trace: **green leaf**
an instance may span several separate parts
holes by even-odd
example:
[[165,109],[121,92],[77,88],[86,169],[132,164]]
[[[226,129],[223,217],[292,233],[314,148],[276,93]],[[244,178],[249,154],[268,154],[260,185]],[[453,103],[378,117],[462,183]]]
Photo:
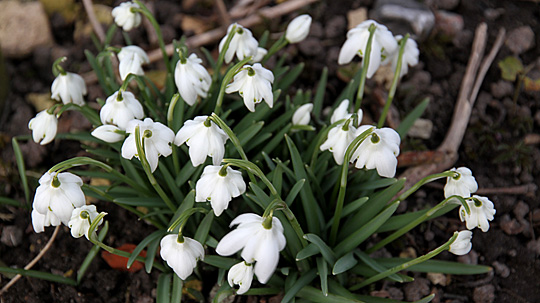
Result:
[[26,175],[26,170],[23,155],[17,140],[15,136],[12,139],[12,144],[15,156],[21,182],[24,192],[25,198],[27,205],[30,205],[30,190],[28,185],[28,181]]
[[160,198],[156,197],[124,197],[120,198],[117,198],[112,201],[116,203],[132,206],[151,207],[162,207],[166,206],[165,204]]
[[129,269],[135,261],[137,256],[141,253],[142,250],[152,242],[155,241],[159,240],[164,237],[167,233],[165,230],[159,230],[154,232],[141,241],[136,247],[131,254],[130,258],[128,260],[127,264],[127,268]]
[[288,88],[298,77],[301,73],[305,65],[303,62],[294,67],[291,71],[286,73],[285,76],[275,83],[274,88],[278,88],[285,92]]
[[184,281],[180,279],[178,275],[174,274],[176,275],[173,275],[173,285],[171,297],[171,302],[176,303],[181,303],[182,299],[182,291],[184,283]]
[[297,261],[302,260],[317,254],[320,253],[320,250],[318,246],[312,243],[311,243],[306,246],[306,247],[299,251],[297,255],[296,254],[296,259]]
[[197,170],[198,167],[194,167],[191,162],[192,161],[187,161],[182,168],[176,178],[176,186],[180,186],[186,183]]
[[317,88],[313,103],[314,105],[312,113],[316,119],[320,119],[324,98],[328,76],[328,69],[325,65],[321,74],[321,77],[317,86]]
[[157,286],[156,302],[159,303],[167,303],[171,302],[170,299],[171,283],[172,275],[174,274],[168,273],[163,273],[159,276]]
[[304,237],[305,239],[314,244],[318,247],[321,253],[324,258],[329,264],[333,266],[336,260],[336,256],[335,254],[329,246],[318,236],[314,234],[305,234]]
[[505,80],[514,82],[516,79],[517,75],[523,72],[524,71],[524,67],[521,61],[518,57],[513,56],[509,56],[504,59],[498,63],[498,65],[501,70],[501,77]]
[[[287,196],[285,201],[288,206],[290,206],[302,188],[305,182],[305,179],[301,179],[297,181],[297,182],[289,192],[289,193]],[[280,168],[279,166],[278,169]]]
[[36,278],[49,281],[75,286],[78,284],[75,280],[58,275],[53,274],[34,270],[27,270],[18,268],[4,267],[0,267],[0,273],[19,274],[23,276]]
[[358,199],[352,202],[351,202],[344,207],[343,210],[341,217],[345,217],[354,212],[357,210],[369,200],[369,197],[362,197]]
[[243,132],[239,133],[238,138],[240,140],[240,144],[243,146],[253,138],[262,128],[265,122],[261,121],[251,125],[246,129]]
[[[393,216],[386,222],[377,230],[378,233],[390,231],[397,230],[405,226],[411,222],[422,216],[428,212],[431,208],[427,209],[414,212],[410,212],[394,216]],[[444,207],[431,216],[430,215],[429,219],[433,219],[443,215],[447,213],[455,208],[460,205],[456,204],[449,204]]]
[[340,258],[336,261],[333,267],[332,272],[333,275],[337,275],[345,272],[354,267],[358,262],[354,257],[354,253],[351,251]]
[[401,122],[397,129],[396,130],[400,136],[402,140],[404,139],[407,133],[417,119],[422,115],[429,104],[430,100],[429,98],[426,98],[419,103]]
[[[85,273],[89,267],[91,263],[97,254],[99,252],[100,248],[98,245],[94,245],[90,250],[79,268],[77,272],[77,284],[80,284]],[[102,242],[104,239],[108,231],[109,227],[108,223],[109,222],[105,221],[104,225],[100,232],[98,236],[99,241]]]
[[210,229],[212,225],[213,220],[215,216],[213,210],[211,210],[206,214],[204,218],[200,223],[195,234],[194,239],[198,241],[200,243],[205,243]]
[[[378,263],[378,262],[362,251],[356,250],[355,253],[360,259],[361,261],[372,269],[379,273],[386,271],[388,268],[385,267]],[[393,274],[388,276],[389,279],[396,282],[402,283],[405,281],[396,274]]]
[[14,206],[19,207],[23,206],[22,205],[19,201],[6,197],[0,197],[0,205],[2,204]]
[[175,199],[177,204],[185,198],[178,186],[177,186],[173,177],[169,171],[166,165],[164,165],[163,160],[162,160],[160,165],[158,165],[160,173],[162,174],[166,184],[170,191],[173,195],[174,201]]
[[322,293],[324,296],[328,296],[328,264],[323,258],[319,257],[316,259],[317,263],[317,268],[321,283],[321,289]]
[[[456,275],[465,275],[484,274],[494,270],[488,266],[465,264],[456,262],[436,260],[427,260],[422,263],[409,267],[407,270],[418,272],[451,274]],[[388,268],[394,267],[412,260],[411,258],[377,258],[376,261],[380,264]]]
[[325,295],[319,290],[313,287],[309,286],[304,286],[297,294],[298,297],[308,300],[309,302],[328,303],[344,303],[363,302],[359,300],[351,299],[331,294]]
[[[317,275],[315,268],[313,268],[307,272],[300,277],[294,284],[285,294],[282,300],[282,303],[287,303],[291,301],[301,289],[310,284],[314,280]],[[313,288],[314,291],[319,295],[324,297],[320,291]]]
[[231,268],[234,265],[240,261],[237,260],[232,258],[219,256],[215,255],[206,255],[204,258],[203,262],[210,265],[215,267],[220,268],[227,270]]

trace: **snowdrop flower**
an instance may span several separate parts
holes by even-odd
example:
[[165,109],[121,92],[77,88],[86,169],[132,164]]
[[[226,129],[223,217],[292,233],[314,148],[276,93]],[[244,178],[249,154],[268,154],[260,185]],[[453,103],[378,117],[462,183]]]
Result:
[[[404,49],[400,73],[400,78],[404,76],[404,75],[408,73],[408,66],[414,66],[418,64],[419,58],[419,52],[417,44],[412,38],[408,38]],[[394,72],[396,69],[399,56],[399,51],[397,51],[393,54],[392,59],[392,63],[391,67]],[[396,41],[400,41],[403,37],[400,35],[395,36]]]
[[348,123],[346,124],[340,124],[333,128],[329,131],[327,139],[320,147],[320,151],[328,150],[332,153],[335,160],[338,165],[343,164],[346,151],[350,143],[354,140],[355,136],[356,129]]
[[188,237],[180,236],[174,234],[163,237],[160,243],[161,250],[160,252],[161,258],[167,262],[168,266],[172,268],[177,275],[183,280],[187,279],[192,274],[193,270],[196,266],[197,260],[204,260],[204,247],[197,241]]
[[125,31],[129,31],[133,28],[139,26],[141,22],[141,17],[140,13],[132,11],[132,8],[139,8],[138,4],[131,2],[123,2],[112,10],[112,15],[116,24],[120,27]]
[[234,26],[236,31],[233,37],[230,42],[228,49],[227,49],[224,57],[225,63],[230,63],[236,53],[238,60],[242,60],[247,57],[252,56],[256,56],[258,48],[258,42],[253,36],[250,30],[236,23],[229,25],[227,32],[227,35],[220,41],[219,48],[219,52],[222,52],[226,41]]
[[259,63],[255,63],[254,66],[246,65],[234,76],[234,81],[226,86],[226,93],[232,93],[238,91],[241,96],[243,97],[244,103],[251,112],[255,112],[255,104],[259,103],[264,99],[271,109],[273,106],[273,99],[272,84],[274,80],[274,76],[272,72],[264,67]]
[[121,141],[125,138],[124,131],[121,130],[121,129],[114,125],[102,125],[98,127],[93,131],[92,131],[91,135],[99,139],[108,143],[113,143]]
[[283,231],[283,227],[279,219],[272,217],[270,222],[265,222],[265,218],[252,213],[248,213],[240,215],[231,222],[230,226],[238,225],[237,229],[232,231],[223,237],[216,247],[216,251],[219,255],[228,256],[242,250],[241,256],[246,262],[251,263],[255,262],[254,271],[259,281],[264,284],[268,281],[276,269],[279,259],[279,252],[285,248],[286,240]]
[[313,108],[313,104],[312,103],[308,103],[301,106],[297,109],[293,115],[292,120],[292,124],[295,125],[308,125],[311,119],[311,113]]
[[257,52],[253,59],[253,62],[260,62],[268,52],[267,50],[261,47],[258,47],[257,50]]
[[372,20],[368,20],[361,23],[354,28],[348,31],[346,40],[340,51],[338,59],[338,63],[342,65],[345,64],[350,63],[355,55],[359,55],[360,57],[364,57],[368,41],[370,35],[369,28],[373,24],[376,28],[372,40],[370,60],[367,72],[367,78],[371,78],[384,60],[382,59],[388,59],[396,51],[398,46],[396,41],[392,34],[387,28],[387,27]]
[[231,267],[228,273],[228,283],[232,288],[235,284],[239,285],[239,289],[236,294],[243,294],[248,291],[251,286],[253,278],[253,264],[243,261],[238,263]]
[[465,221],[466,223],[467,229],[471,230],[476,227],[480,228],[483,232],[487,232],[489,229],[489,221],[493,221],[495,212],[494,205],[487,197],[484,197],[475,195],[470,199],[466,200],[470,209],[470,213],[468,215],[463,205],[460,207],[459,212],[460,218],[462,222]]
[[221,214],[227,207],[232,198],[237,197],[244,193],[246,189],[246,185],[242,177],[241,172],[234,170],[228,166],[214,166],[210,165],[205,167],[201,177],[196,184],[196,202],[203,202],[210,201],[212,207],[216,216],[220,216]]
[[33,141],[42,145],[45,145],[51,142],[55,138],[57,131],[58,120],[56,115],[53,113],[49,113],[48,110],[43,110],[36,115],[36,117],[32,118],[29,122],[28,127],[32,132]]
[[179,146],[185,142],[189,147],[189,154],[193,166],[197,166],[201,164],[206,160],[206,156],[210,156],[214,165],[219,165],[223,159],[225,151],[225,143],[228,137],[224,131],[217,126],[214,122],[209,120],[207,116],[199,116],[191,120],[186,121],[183,126],[176,135],[174,143]]
[[289,24],[287,28],[285,36],[286,40],[290,43],[297,43],[302,41],[308,36],[312,20],[311,16],[307,15],[308,14],[303,14],[293,19]]
[[478,189],[478,185],[470,169],[463,167],[458,168],[452,168],[451,171],[454,171],[458,174],[454,177],[447,177],[447,182],[444,188],[444,193],[445,199],[453,195],[457,195],[465,198],[470,197],[472,193],[476,192]]
[[[81,178],[71,173],[67,173],[46,172],[39,180],[39,185],[34,196],[33,209],[42,215],[49,216],[45,221],[44,225],[49,221],[53,224],[57,222],[53,215],[64,224],[67,225],[71,217],[73,209],[85,205],[85,197],[81,188],[83,183]],[[50,210],[52,214],[48,213]]]
[[191,54],[188,58],[180,59],[176,65],[174,77],[175,78],[175,82],[181,96],[187,104],[192,105],[196,102],[198,96],[205,97],[211,84],[212,80],[207,70],[202,65],[202,60],[195,54]]
[[[84,235],[89,240],[89,229],[91,224],[99,214],[98,213],[95,205],[83,205],[82,207],[74,209],[72,213],[70,221],[68,222],[68,226],[71,230],[71,233],[74,238],[79,238]],[[101,219],[97,226],[103,224],[103,219]]]
[[119,129],[124,130],[126,129],[128,122],[134,119],[142,119],[144,116],[144,111],[142,105],[135,97],[133,93],[126,91],[119,90],[107,98],[105,104],[100,111],[100,119],[103,124],[112,124],[117,125]]
[[73,103],[82,107],[85,103],[82,95],[87,95],[87,90],[86,85],[83,78],[79,75],[74,73],[66,72],[64,74],[60,73],[53,82],[51,88],[51,98],[58,101],[62,101],[64,104]]
[[41,214],[35,209],[33,209],[31,213],[32,222],[33,228],[36,233],[40,233],[44,231],[44,227],[53,226],[57,226],[61,224],[62,223],[54,213],[48,209],[45,214]]
[[141,143],[144,136],[144,153],[153,173],[158,165],[160,156],[169,156],[172,152],[171,144],[174,139],[174,133],[171,129],[159,122],[154,122],[151,118],[147,118],[143,121],[137,120],[131,120],[126,127],[126,131],[129,135],[127,139],[125,140],[121,150],[122,157],[129,160],[134,156],[140,159],[137,150],[135,138],[135,128],[139,126]]
[[123,47],[117,56],[119,61],[119,70],[121,79],[125,80],[127,76],[131,73],[137,75],[144,75],[144,72],[141,66],[150,62],[148,57],[145,51],[141,48],[137,46],[132,45],[130,46]]
[[356,137],[371,128],[372,132],[363,140],[355,151],[351,158],[351,162],[356,161],[356,167],[360,169],[365,167],[367,169],[376,169],[378,174],[383,177],[391,178],[395,175],[397,164],[397,157],[399,154],[400,136],[396,131],[390,128],[383,128],[379,129],[368,125],[364,125],[359,127],[356,133]]
[[[348,111],[349,109],[349,101],[348,99],[344,99],[340,104],[334,111],[332,115],[330,120],[331,124],[343,119],[348,119],[353,115]],[[363,113],[362,109],[359,109],[357,113],[359,123],[360,122],[361,122],[363,117]]]
[[456,255],[464,255],[470,252],[472,245],[471,241],[472,239],[472,232],[467,230],[466,230],[458,232],[459,233],[457,237],[451,245],[450,243],[449,250],[450,252]]

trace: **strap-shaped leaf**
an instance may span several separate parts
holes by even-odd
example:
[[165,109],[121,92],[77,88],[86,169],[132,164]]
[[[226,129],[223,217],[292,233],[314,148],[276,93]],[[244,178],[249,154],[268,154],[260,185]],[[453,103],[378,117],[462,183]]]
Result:
[[136,247],[131,254],[131,256],[128,260],[127,265],[128,270],[131,267],[134,262],[136,258],[146,246],[152,242],[160,239],[168,233],[164,230],[159,230],[154,232],[141,241]]
[[171,302],[171,296],[170,298],[172,275],[174,274],[168,273],[163,273],[159,276],[157,285],[156,302],[159,303],[167,303]]
[[333,267],[332,272],[333,275],[337,275],[345,272],[352,268],[358,264],[358,262],[354,257],[354,253],[351,251],[340,258],[336,261]]
[[307,234],[303,236],[305,239],[314,244],[318,247],[324,259],[332,266],[333,266],[337,258],[336,259],[336,254],[332,250],[320,237],[314,234]]
[[322,293],[324,296],[328,296],[328,264],[323,258],[319,257],[316,259],[317,263],[317,268],[321,283],[321,289]]
[[299,251],[297,255],[296,254],[296,259],[297,261],[306,259],[307,258],[317,254],[320,253],[320,250],[318,246],[313,243],[311,243],[306,246],[306,247]]
[[407,133],[414,123],[424,112],[428,105],[430,101],[429,98],[426,98],[420,102],[401,122],[397,129],[396,130],[397,132],[400,136],[402,140],[404,139]]
[[[308,285],[316,278],[317,274],[316,268],[312,268],[307,272],[302,275],[287,292],[283,298],[281,303],[287,303],[291,301],[296,295],[299,291]],[[315,290],[319,295],[324,297],[320,291],[313,288],[314,292]]]

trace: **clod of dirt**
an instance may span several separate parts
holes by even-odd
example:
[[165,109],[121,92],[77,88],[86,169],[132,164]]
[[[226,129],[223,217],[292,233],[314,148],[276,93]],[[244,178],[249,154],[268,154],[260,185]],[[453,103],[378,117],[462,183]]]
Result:
[[4,244],[11,247],[15,247],[19,245],[22,241],[22,237],[23,233],[21,229],[16,226],[12,225],[10,226],[5,226],[2,230],[0,241]]
[[500,225],[502,230],[507,234],[510,235],[515,235],[520,233],[524,230],[524,226],[519,223],[516,219],[511,219],[509,215],[507,214],[506,214],[502,216]]
[[509,32],[508,37],[505,44],[511,52],[518,55],[523,53],[530,49],[534,46],[535,35],[533,31],[530,26],[521,26]]
[[506,278],[510,275],[510,271],[509,267],[505,264],[496,261],[492,263],[493,268],[495,269],[495,273],[500,276],[504,278]]
[[440,10],[435,13],[436,22],[435,25],[435,29],[447,36],[453,37],[463,30],[464,26],[464,20],[462,16],[458,14],[446,11]]
[[540,239],[536,240],[533,240],[527,243],[527,249],[528,249],[535,252],[536,254],[540,255]]
[[493,285],[489,284],[488,285],[480,286],[481,287],[476,287],[473,294],[473,299],[475,303],[491,303],[494,301],[495,297],[495,288]]
[[344,16],[334,16],[327,22],[324,28],[325,36],[326,38],[330,39],[342,36],[345,32],[347,22]]
[[399,288],[393,287],[389,287],[387,290],[390,296],[389,298],[395,300],[399,300],[399,301],[403,300],[404,296],[403,291],[402,292]]
[[518,201],[520,202],[514,207],[513,212],[515,214],[516,218],[521,219],[525,217],[529,212],[529,205],[526,203],[522,201]]
[[447,284],[447,279],[446,275],[439,273],[429,273],[428,272],[427,277],[431,282],[432,284],[437,285],[446,286]]
[[404,286],[405,297],[407,301],[416,301],[426,296],[430,293],[430,281],[424,278],[417,278],[416,280],[410,283],[406,284],[405,288]]
[[509,96],[513,93],[514,89],[512,84],[508,82],[503,80],[499,80],[498,82],[494,83],[492,83],[490,87],[492,96],[497,99],[501,99],[504,97]]
[[458,262],[465,264],[470,264],[477,265],[478,263],[478,254],[473,248],[468,254],[461,256],[460,256],[457,258]]

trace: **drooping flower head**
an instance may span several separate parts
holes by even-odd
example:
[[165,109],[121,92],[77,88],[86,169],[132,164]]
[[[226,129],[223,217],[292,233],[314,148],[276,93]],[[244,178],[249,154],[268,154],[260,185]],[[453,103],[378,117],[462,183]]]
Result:
[[167,262],[167,265],[172,268],[177,275],[183,280],[187,279],[193,272],[193,270],[196,266],[198,260],[204,260],[204,248],[198,241],[184,236],[179,240],[178,235],[172,234],[163,237],[160,243],[161,250],[160,253],[162,259]]
[[214,166],[210,165],[205,167],[200,179],[196,182],[196,202],[204,202],[209,201],[213,209],[216,216],[220,216],[221,214],[227,207],[232,198],[237,197],[244,193],[246,189],[246,185],[242,177],[241,172],[234,170],[228,166]]
[[313,107],[313,103],[308,103],[301,106],[297,109],[293,115],[292,120],[292,124],[295,125],[308,125],[311,119],[311,114]]
[[338,165],[343,164],[346,151],[349,144],[353,141],[356,136],[356,128],[351,125],[349,119],[348,122],[340,124],[334,127],[328,132],[328,136],[326,141],[320,146],[320,151],[328,150],[332,153],[335,160]]
[[48,209],[45,214],[43,214],[39,213],[36,209],[33,209],[31,213],[32,222],[33,228],[36,233],[39,233],[44,232],[44,228],[50,226],[57,226],[61,224],[62,223],[60,220],[52,211]]
[[87,94],[87,89],[84,80],[80,75],[73,73],[68,72],[64,72],[59,74],[53,82],[51,88],[51,98],[58,101],[62,101],[64,104],[73,103],[77,105],[82,106],[85,104],[83,96]]
[[[89,240],[89,229],[91,224],[99,214],[97,210],[95,205],[83,205],[82,207],[76,208],[73,210],[70,221],[68,222],[68,226],[71,230],[71,233],[74,238],[79,238],[84,235]],[[98,222],[98,226],[103,223],[103,218]]]
[[174,133],[171,129],[159,122],[154,122],[151,118],[147,118],[143,121],[137,120],[131,120],[127,126],[126,131],[129,135],[127,139],[125,140],[121,150],[122,154],[122,157],[129,160],[133,158],[133,156],[139,158],[135,138],[135,131],[136,127],[139,127],[141,143],[144,137],[144,151],[152,172],[157,168],[160,156],[169,156],[172,152],[171,144],[174,139]]
[[[408,73],[408,67],[417,65],[419,60],[419,52],[417,44],[412,38],[408,38],[405,46],[403,54],[401,67],[400,72],[400,78],[404,76],[404,75]],[[399,57],[399,51],[396,51],[392,56],[391,67],[394,72],[396,70],[397,64]],[[399,42],[403,38],[400,34],[394,37]]]
[[126,91],[119,90],[107,98],[105,104],[100,111],[100,119],[103,124],[112,124],[117,125],[119,129],[124,130],[126,129],[128,122],[134,119],[142,119],[144,116],[144,111],[142,106],[133,93]]
[[116,126],[114,125],[101,125],[91,132],[91,135],[99,139],[109,143],[113,143],[118,142],[124,140],[125,136],[125,132]]
[[302,41],[308,36],[312,20],[311,16],[307,15],[308,14],[303,14],[293,19],[289,24],[287,28],[285,36],[286,40],[292,43],[297,43]]
[[131,29],[139,26],[141,22],[141,17],[140,13],[132,11],[132,8],[139,8],[138,4],[131,2],[123,2],[112,10],[112,14],[115,23],[125,31],[130,31]]
[[45,145],[51,142],[55,138],[57,131],[58,120],[56,115],[53,113],[49,113],[48,110],[43,110],[36,115],[36,117],[32,118],[29,122],[28,127],[32,132],[33,141],[42,145]]
[[472,239],[472,232],[467,230],[464,230],[459,232],[457,237],[451,245],[450,243],[449,252],[450,252],[456,255],[464,255],[470,252],[472,245],[471,241]]
[[174,77],[175,77],[175,82],[181,96],[187,104],[192,105],[196,102],[198,96],[205,98],[212,81],[212,80],[207,70],[203,67],[201,59],[195,54],[191,54],[188,58],[180,59],[176,65]]
[[236,264],[230,268],[227,277],[229,285],[232,287],[235,285],[239,285],[239,289],[236,294],[243,294],[248,291],[251,286],[253,278],[253,265],[244,261],[241,262]]
[[390,128],[381,128],[379,129],[368,125],[364,125],[359,127],[355,135],[358,136],[368,129],[372,128],[372,132],[365,138],[352,155],[351,162],[356,161],[356,168],[376,169],[378,174],[383,177],[391,178],[395,175],[397,164],[397,157],[399,154],[400,136],[396,131]]
[[174,144],[179,146],[185,143],[189,146],[189,154],[193,166],[197,166],[205,162],[207,156],[212,157],[212,161],[214,165],[219,165],[223,159],[225,151],[225,143],[228,138],[225,132],[206,116],[199,116],[191,120],[187,120],[175,136]]
[[465,167],[461,167],[459,168],[452,168],[451,171],[455,171],[457,174],[453,177],[447,177],[447,182],[444,188],[444,193],[445,199],[453,195],[457,195],[465,198],[470,197],[472,193],[476,192],[478,189],[478,185],[473,175],[471,170]]
[[252,213],[247,213],[240,215],[231,222],[230,226],[239,225],[236,229],[230,232],[221,239],[216,248],[216,252],[223,256],[228,256],[242,250],[241,256],[246,262],[251,263],[255,262],[254,271],[259,281],[264,284],[268,281],[276,269],[279,259],[279,252],[285,248],[286,240],[283,231],[283,227],[278,218],[271,217],[271,226],[264,226],[265,222],[265,218]]
[[[352,115],[352,113],[349,113],[349,102],[351,102],[347,99],[344,99],[334,111],[332,115],[330,120],[331,124],[343,119],[349,119]],[[358,109],[357,115],[357,119],[359,123],[362,121],[363,117],[363,113],[362,109]]]
[[227,35],[220,41],[219,48],[220,54],[222,51],[228,36],[230,35],[233,28],[235,28],[235,32],[233,37],[225,54],[224,59],[226,63],[230,63],[236,53],[238,60],[242,60],[247,57],[252,56],[256,56],[257,52],[258,44],[257,40],[254,38],[250,30],[236,23],[229,25],[227,32]]
[[148,56],[145,51],[141,48],[135,45],[131,45],[122,48],[120,52],[117,55],[119,62],[119,71],[121,79],[125,80],[127,76],[131,73],[137,75],[144,75],[144,71],[142,65],[150,62]]
[[397,50],[398,45],[394,37],[387,27],[372,20],[366,20],[358,25],[354,28],[348,31],[346,40],[340,51],[338,59],[338,63],[342,65],[351,62],[354,56],[357,55],[364,58],[368,41],[370,34],[369,29],[371,25],[376,27],[373,37],[371,47],[370,60],[367,72],[367,78],[371,78],[381,64],[384,64],[384,61],[390,58],[393,53]]
[[471,230],[476,227],[480,228],[483,232],[487,232],[489,229],[489,221],[492,221],[496,212],[494,205],[487,197],[484,197],[475,195],[471,198],[466,200],[470,209],[470,213],[468,215],[463,205],[460,207],[459,212],[460,218],[462,222],[465,221],[466,223],[467,229]]
[[[38,218],[37,214],[35,219],[44,219],[44,227],[49,221],[52,225],[57,222],[54,216],[67,226],[71,216],[73,209],[85,205],[85,197],[81,188],[83,183],[81,178],[71,173],[65,172],[66,173],[46,172],[39,180],[39,185],[34,196],[33,209],[43,216],[48,216],[48,218]],[[40,226],[42,224],[35,224]],[[49,211],[53,213],[51,215]]]
[[226,86],[226,93],[232,93],[238,91],[243,98],[244,103],[251,112],[255,112],[255,104],[262,102],[263,98],[271,109],[273,106],[273,99],[272,84],[274,80],[274,76],[272,72],[264,67],[259,63],[255,63],[253,66],[245,65],[234,77],[234,81]]
[[262,61],[264,57],[268,52],[265,48],[259,47],[257,48],[257,52],[252,61],[256,63]]

